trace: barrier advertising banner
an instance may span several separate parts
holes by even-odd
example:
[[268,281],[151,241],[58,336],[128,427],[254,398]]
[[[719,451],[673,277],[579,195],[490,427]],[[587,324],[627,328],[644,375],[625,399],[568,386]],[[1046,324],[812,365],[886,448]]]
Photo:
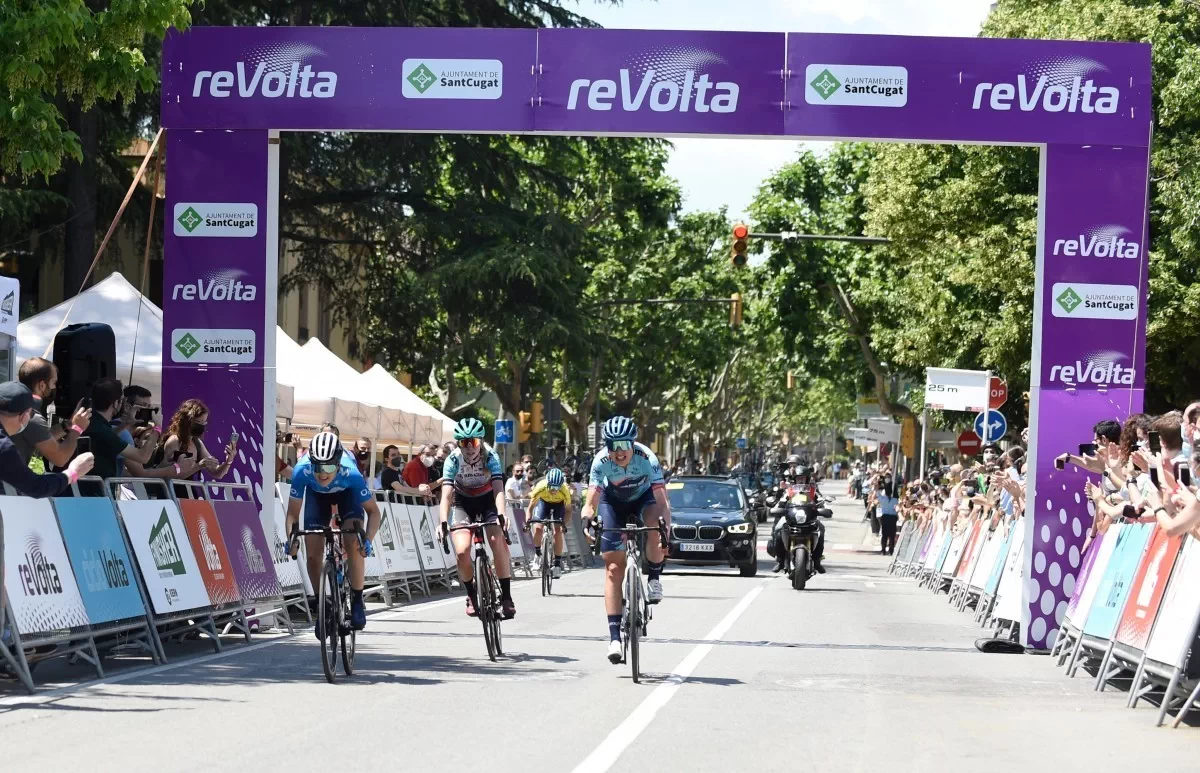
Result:
[[1195,639],[1200,612],[1200,543],[1194,537],[1188,536],[1179,554],[1146,649],[1146,655],[1150,659],[1169,666],[1183,667]]
[[427,571],[437,572],[446,567],[455,567],[455,562],[452,546],[450,555],[444,555],[438,530],[438,517],[430,507],[407,504],[406,509],[410,528],[415,539],[418,552],[420,553],[422,564]]
[[1024,540],[1024,530],[1019,522],[1012,526],[1014,534],[1011,540],[1011,547],[1004,567],[998,582],[996,591],[995,618],[1020,622],[1021,616],[1020,610],[1022,591],[1021,587]]
[[279,497],[274,498],[273,506],[263,509],[260,517],[263,530],[266,535],[271,548],[271,555],[277,578],[283,588],[288,589],[305,585],[305,579],[302,575],[300,562],[291,559],[287,552],[287,541],[285,537],[285,505],[289,492],[287,484],[278,484],[276,489],[281,490],[282,502]]
[[956,579],[964,580],[969,578],[970,573],[973,569],[975,561],[978,555],[983,537],[987,532],[982,521],[976,521],[972,527],[966,548],[955,571]]
[[382,519],[381,525],[375,541],[376,549],[380,556],[385,573],[418,573],[420,569],[416,541],[408,524],[407,505],[398,503],[381,503],[380,507]]
[[1127,602],[1116,632],[1116,641],[1144,651],[1165,592],[1167,583],[1183,543],[1183,536],[1171,537],[1163,530],[1152,526],[1153,532],[1143,560],[1139,566],[1129,593]]
[[122,500],[117,503],[144,580],[155,614],[165,615],[209,606],[210,602],[195,556],[188,547],[187,534],[178,509],[174,502],[162,500]]
[[211,503],[228,551],[237,585],[244,599],[249,600],[278,597],[281,590],[274,568],[271,550],[266,540],[259,517],[259,509],[254,503],[243,501],[217,501]]
[[87,610],[77,585],[73,569],[56,522],[50,499],[0,496],[0,515],[4,530],[4,583],[18,630],[25,636],[52,633],[86,626],[90,623]]
[[971,530],[965,530],[955,536],[940,568],[941,574],[954,574],[956,571],[971,535]]
[[64,497],[53,500],[61,531],[91,624],[97,625],[143,616],[146,610],[137,584],[134,564],[130,557],[111,501],[106,498],[94,497],[75,498]]
[[241,597],[232,568],[232,562],[229,557],[222,535],[210,502],[201,500],[185,500],[179,502],[181,513],[200,573],[212,604],[218,606],[238,601]]
[[1086,615],[1088,607],[1082,607],[1082,616],[1080,613],[1082,600],[1094,567],[1105,541],[1113,531],[1111,529],[1091,541],[1084,553],[1078,579],[1074,582],[1065,617],[1064,619],[1073,622]]
[[994,596],[997,592],[1001,578],[1008,561],[1014,550],[1019,556],[1021,548],[1023,531],[1018,522],[1008,525],[1008,534],[1004,536],[1002,544],[989,570],[989,574],[984,587],[984,592]]
[[1129,589],[1140,562],[1153,524],[1126,524],[1118,536],[1112,556],[1097,588],[1096,596],[1083,627],[1084,634],[1105,639],[1112,638],[1129,593]]
[[953,543],[955,536],[949,529],[944,529],[937,538],[939,547],[936,551],[931,550],[924,568],[931,571],[936,571],[940,569]]
[[520,555],[526,554],[533,555],[535,551],[531,533],[524,528],[529,520],[524,506],[509,502],[510,519],[510,535],[515,527],[519,540],[514,537],[514,547],[519,546],[522,552]]
[[1005,542],[1005,538],[1002,531],[1002,527],[998,527],[997,530],[989,533],[981,551],[980,557],[968,582],[969,587],[983,590],[994,566],[997,562],[999,553]]

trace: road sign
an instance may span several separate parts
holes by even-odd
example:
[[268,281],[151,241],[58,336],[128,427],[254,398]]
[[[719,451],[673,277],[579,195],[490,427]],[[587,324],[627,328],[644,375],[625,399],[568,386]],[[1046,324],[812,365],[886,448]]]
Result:
[[1008,389],[1006,381],[999,377],[994,376],[991,378],[989,404],[989,408],[994,410],[1002,407],[1006,402],[1008,394]]
[[959,435],[956,441],[956,446],[961,453],[967,456],[974,456],[978,454],[981,447],[981,442],[979,437],[971,430],[966,430]]
[[744,437],[739,437],[736,442],[736,447],[739,449],[744,450],[748,448],[748,440]]
[[[994,442],[1003,437],[1007,430],[1007,422],[1003,414],[995,410],[990,410],[985,413],[981,412],[977,415],[974,424],[974,433],[985,442]],[[984,425],[985,417],[987,424],[986,429]]]
[[514,441],[514,420],[500,420],[495,422],[495,440],[496,444],[512,444]]
[[937,368],[926,368],[925,407],[949,411],[965,411],[974,412],[981,411],[987,402],[988,378],[986,371],[973,371]]

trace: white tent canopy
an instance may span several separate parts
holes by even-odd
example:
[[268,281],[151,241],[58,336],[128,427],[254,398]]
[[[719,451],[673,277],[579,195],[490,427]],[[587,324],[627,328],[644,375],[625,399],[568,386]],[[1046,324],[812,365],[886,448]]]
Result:
[[[71,324],[102,322],[113,328],[116,341],[116,376],[126,383],[134,383],[150,389],[156,401],[161,398],[163,312],[146,298],[118,272],[113,274],[77,295],[18,324],[17,358],[20,362],[34,357],[51,356],[48,352],[59,329]],[[130,380],[131,362],[134,374]]]
[[[314,338],[301,347],[277,325],[276,344],[277,415],[298,424],[315,426],[333,420],[347,437],[364,436],[376,440],[401,444],[436,442],[449,437],[453,422],[407,389],[378,365],[365,374],[348,365]],[[113,328],[116,341],[117,376],[125,383],[135,383],[152,391],[155,400],[161,400],[163,313],[119,273],[114,273],[73,298],[19,323],[17,346],[17,362],[46,354],[59,330],[70,323],[103,322]]]
[[359,379],[364,383],[376,402],[382,405],[393,405],[417,415],[417,442],[438,443],[451,439],[455,422],[419,397],[387,372],[382,366],[375,364],[371,369],[359,375]]

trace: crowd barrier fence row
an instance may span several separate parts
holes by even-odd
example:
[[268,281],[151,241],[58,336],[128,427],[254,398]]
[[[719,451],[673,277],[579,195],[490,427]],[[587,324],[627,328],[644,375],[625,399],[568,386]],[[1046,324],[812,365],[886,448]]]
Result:
[[[1060,627],[1049,635],[1050,654],[1071,678],[1085,665],[1096,672],[1095,689],[1101,692],[1117,679],[1131,682],[1127,706],[1133,708],[1150,694],[1162,692],[1156,724],[1161,725],[1169,712],[1176,711],[1172,725],[1177,727],[1188,712],[1200,706],[1200,653],[1200,542],[1190,535],[1173,537],[1151,523],[1113,524],[1080,552],[1075,548],[1034,556],[1035,563],[1048,562],[1048,578],[1060,577],[1070,598],[1054,607],[1054,593],[1033,594],[1045,615],[1053,614]],[[936,592],[947,591],[960,610],[973,607],[976,621],[985,627],[995,625],[999,634],[1015,635],[1021,617],[1024,522],[992,527],[988,521],[977,521],[957,534],[931,523],[919,528],[913,520],[904,524],[889,572],[902,577],[912,577]]]
[[[32,665],[54,656],[86,661],[103,678],[102,656],[132,651],[148,655],[155,664],[168,661],[164,641],[197,634],[207,637],[219,652],[223,635],[236,634],[249,642],[256,624],[273,623],[294,632],[291,610],[311,622],[307,598],[312,592],[303,539],[297,561],[288,556],[285,526],[289,487],[280,483],[272,500],[260,511],[247,484],[221,484],[151,479],[82,477],[72,488],[73,495],[39,500],[8,493],[0,498],[5,593],[0,605],[0,660],[33,692]],[[381,522],[367,566],[365,594],[388,604],[453,588],[457,580],[456,556],[442,552],[436,509],[414,498],[376,490]],[[524,502],[510,504],[507,521],[514,567],[532,576],[533,546],[526,525]],[[579,519],[574,517],[564,533],[572,565],[582,568],[592,562]]]

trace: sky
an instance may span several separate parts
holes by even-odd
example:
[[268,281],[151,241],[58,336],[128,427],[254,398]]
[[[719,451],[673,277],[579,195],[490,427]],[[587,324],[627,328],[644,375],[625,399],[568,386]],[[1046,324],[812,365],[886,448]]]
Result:
[[[591,0],[578,0],[578,11],[608,28],[677,29],[958,36],[972,37],[978,33],[993,0],[626,0],[619,6]],[[732,218],[743,216],[760,182],[793,158],[803,143],[782,140],[741,140],[686,138],[672,140],[675,146],[666,171],[682,184],[685,210],[714,210],[727,205]],[[829,143],[807,143],[814,151],[821,152]]]

